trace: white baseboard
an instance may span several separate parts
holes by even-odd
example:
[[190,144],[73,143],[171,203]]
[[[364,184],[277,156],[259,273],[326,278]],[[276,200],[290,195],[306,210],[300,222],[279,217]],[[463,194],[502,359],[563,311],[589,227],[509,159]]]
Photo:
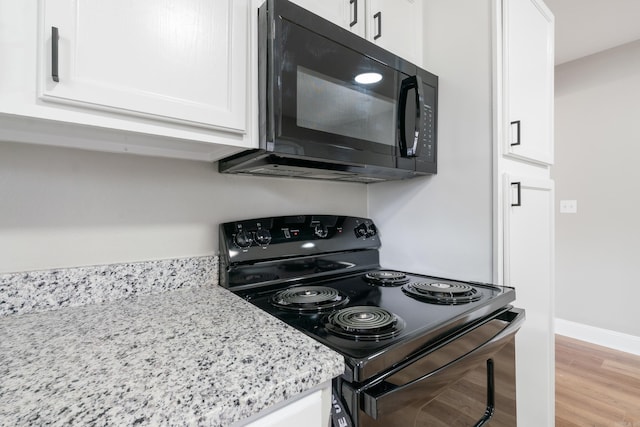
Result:
[[566,320],[555,318],[555,333],[561,335],[569,337],[633,354],[640,355],[640,337],[609,330],[578,323]]

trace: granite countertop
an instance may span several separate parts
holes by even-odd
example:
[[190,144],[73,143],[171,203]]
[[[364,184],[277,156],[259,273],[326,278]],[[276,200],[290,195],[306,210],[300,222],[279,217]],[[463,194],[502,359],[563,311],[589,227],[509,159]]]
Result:
[[190,425],[227,426],[340,375],[344,368],[343,357],[261,311],[225,289],[215,286],[176,290],[124,300],[0,318],[0,425],[15,426],[68,425]]

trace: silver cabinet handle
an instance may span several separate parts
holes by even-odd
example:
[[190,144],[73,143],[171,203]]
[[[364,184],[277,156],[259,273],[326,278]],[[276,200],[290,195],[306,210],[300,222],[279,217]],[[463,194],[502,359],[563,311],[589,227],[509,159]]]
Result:
[[374,40],[376,40],[382,36],[381,29],[382,24],[381,23],[382,18],[381,17],[381,13],[380,11],[373,15],[374,21],[377,19],[377,32],[374,36]]
[[521,182],[514,182],[510,184],[512,185],[510,186],[516,186],[517,194],[517,202],[515,203],[511,203],[512,208],[513,207],[517,207],[521,206]]
[[57,27],[52,27],[51,30],[51,75],[54,82],[59,82],[58,63],[59,50],[58,48],[59,32]]
[[518,120],[510,123],[513,130],[513,127],[515,124],[516,128],[516,136],[515,141],[510,143],[511,146],[521,145],[521,124],[520,120]]
[[352,27],[356,25],[358,21],[358,0],[350,0],[350,5],[352,5],[353,19],[348,26]]

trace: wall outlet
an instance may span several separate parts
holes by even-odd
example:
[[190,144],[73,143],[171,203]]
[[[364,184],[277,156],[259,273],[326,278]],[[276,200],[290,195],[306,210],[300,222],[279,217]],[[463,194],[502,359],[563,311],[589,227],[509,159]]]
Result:
[[560,213],[577,213],[577,200],[560,200]]

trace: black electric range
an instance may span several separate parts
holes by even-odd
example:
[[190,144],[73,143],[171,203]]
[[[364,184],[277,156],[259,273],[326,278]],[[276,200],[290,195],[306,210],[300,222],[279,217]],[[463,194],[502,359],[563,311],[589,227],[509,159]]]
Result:
[[[360,426],[421,425],[435,410],[421,416],[428,404],[482,364],[493,384],[481,395],[484,423],[504,418],[503,426],[515,422],[515,387],[513,381],[500,387],[514,391],[497,418],[490,397],[495,401],[495,357],[484,351],[491,348],[491,354],[498,354],[513,337],[524,318],[524,312],[509,305],[515,298],[515,290],[510,287],[427,276],[382,268],[379,262],[380,236],[371,219],[333,215],[296,215],[229,222],[220,226],[221,283],[256,306],[294,327],[343,355],[346,367],[344,374],[334,382],[334,398],[345,403],[350,423]],[[512,376],[512,356],[500,367]],[[416,397],[415,392],[420,390],[429,398]],[[405,414],[416,412],[413,422]],[[435,377],[449,378],[445,383]]]

